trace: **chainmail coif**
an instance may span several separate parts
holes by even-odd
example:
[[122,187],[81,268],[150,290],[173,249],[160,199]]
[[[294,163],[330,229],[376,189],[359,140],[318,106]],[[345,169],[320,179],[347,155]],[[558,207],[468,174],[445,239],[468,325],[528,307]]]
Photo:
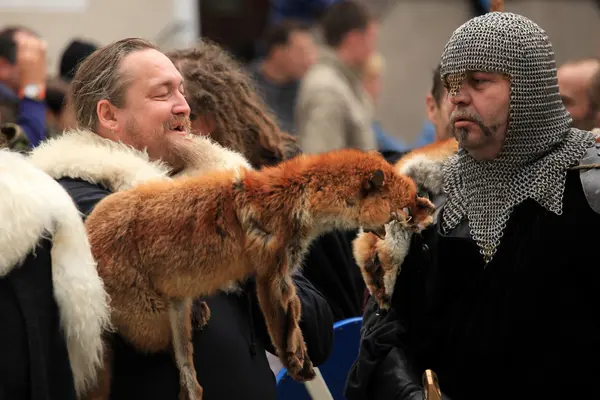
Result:
[[523,16],[502,12],[493,12],[470,20],[456,30],[445,47],[441,62],[441,76],[448,86],[449,94],[455,95],[467,71],[478,71],[504,73],[510,79],[511,87],[508,130],[502,151],[493,161],[477,161],[462,149],[449,162],[444,169],[445,189],[449,196],[443,210],[441,226],[446,233],[458,225],[464,218],[468,218],[471,235],[478,245],[486,263],[491,261],[499,245],[508,220],[514,207],[529,197],[548,210],[558,215],[562,214],[562,202],[568,168],[577,164],[595,140],[595,134],[571,128],[571,117],[563,105],[559,93],[554,53],[548,36],[538,25]]

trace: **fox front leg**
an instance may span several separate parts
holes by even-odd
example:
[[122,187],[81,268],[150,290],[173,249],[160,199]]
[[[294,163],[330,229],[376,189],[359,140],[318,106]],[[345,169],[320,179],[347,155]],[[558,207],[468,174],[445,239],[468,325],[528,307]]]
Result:
[[261,309],[264,315],[267,328],[278,356],[293,379],[302,382],[313,379],[315,375],[312,363],[309,358],[303,336],[299,324],[301,313],[301,303],[296,293],[295,286],[290,275],[291,267],[288,263],[288,255],[282,255],[272,258],[273,262],[267,264],[267,268],[263,265],[261,273],[257,275],[256,281],[257,293]]
[[180,375],[180,389],[179,400],[202,400],[203,389],[197,381],[193,358],[192,329],[192,299],[179,299],[172,301],[169,307],[169,321],[171,326],[173,353]]

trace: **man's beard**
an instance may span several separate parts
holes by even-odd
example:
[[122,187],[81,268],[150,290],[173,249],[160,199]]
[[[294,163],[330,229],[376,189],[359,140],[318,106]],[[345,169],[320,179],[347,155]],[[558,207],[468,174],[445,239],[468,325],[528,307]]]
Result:
[[[153,143],[153,148],[160,149],[160,155],[158,158],[169,166],[175,172],[182,170],[194,160],[195,153],[194,148],[194,142],[189,139],[191,136],[191,121],[185,116],[177,116],[170,117],[161,128],[156,129],[151,135],[143,135],[140,125],[134,117],[127,123],[126,128],[133,142],[137,144],[134,146],[140,150],[148,147],[146,142],[148,138],[161,143]],[[181,135],[173,134],[170,132],[177,126],[183,127]],[[157,158],[155,154],[149,154],[151,158]]]

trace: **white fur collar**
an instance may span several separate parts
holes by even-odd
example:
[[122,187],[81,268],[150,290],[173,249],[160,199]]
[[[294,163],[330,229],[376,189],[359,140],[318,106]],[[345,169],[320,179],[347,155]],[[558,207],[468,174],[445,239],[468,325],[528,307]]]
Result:
[[91,253],[84,225],[77,209],[70,197],[57,182],[31,165],[22,155],[1,149],[0,154],[0,277],[8,275],[14,268],[18,268],[25,259],[35,248],[42,237],[52,237],[51,263],[54,294],[59,310],[61,325],[66,341],[76,389],[78,394],[84,393],[86,389],[95,383],[97,369],[103,362],[102,332],[109,328],[109,316],[108,299]]
[[[105,139],[92,132],[83,130],[66,132],[55,138],[47,140],[31,152],[30,158],[34,165],[56,179],[67,177],[81,179],[94,184],[101,184],[112,192],[124,190],[153,179],[169,179],[170,169],[164,163],[151,161],[145,151],[139,151],[122,143]],[[225,148],[207,138],[194,136],[194,158],[186,168],[177,176],[189,176],[217,169],[233,168],[241,166],[250,169],[250,163],[240,154]]]

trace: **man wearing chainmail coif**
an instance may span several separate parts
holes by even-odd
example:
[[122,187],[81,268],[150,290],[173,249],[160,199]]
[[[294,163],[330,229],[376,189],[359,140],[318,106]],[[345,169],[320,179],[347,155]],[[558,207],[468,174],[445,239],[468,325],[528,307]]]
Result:
[[[453,33],[441,57],[441,76],[447,88],[452,110],[450,126],[461,147],[457,153],[449,159],[442,170],[446,200],[437,214],[437,222],[419,235],[404,232],[397,222],[387,227],[383,238],[364,232],[353,242],[358,263],[381,290],[374,290],[365,312],[360,352],[349,376],[346,391],[347,399],[424,399],[422,376],[430,368],[437,376],[444,399],[557,399],[600,398],[595,384],[600,376],[600,272],[597,249],[600,213],[600,150],[592,133],[572,128],[572,120],[560,100],[554,54],[546,32],[527,18],[510,13],[494,12],[467,21]],[[382,276],[401,265],[395,289]],[[415,160],[430,169],[432,164],[417,156]]]

